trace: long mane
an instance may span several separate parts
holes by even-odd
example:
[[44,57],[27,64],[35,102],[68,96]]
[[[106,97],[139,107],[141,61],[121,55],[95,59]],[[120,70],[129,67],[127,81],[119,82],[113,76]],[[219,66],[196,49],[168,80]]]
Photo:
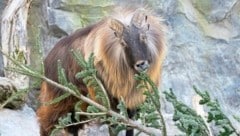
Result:
[[[109,95],[113,103],[112,108],[116,108],[116,100],[123,98],[128,109],[133,109],[144,101],[145,97],[143,94],[143,90],[136,90],[136,82],[133,78],[137,71],[134,71],[135,61],[133,67],[130,60],[136,57],[131,58],[131,54],[138,55],[147,55],[147,59],[151,59],[151,64],[149,60],[149,65],[147,73],[154,83],[159,85],[162,65],[166,50],[165,36],[164,35],[165,28],[161,20],[148,11],[144,11],[144,14],[140,14],[139,9],[129,8],[116,8],[116,11],[110,16],[105,18],[99,22],[79,30],[72,34],[60,40],[49,53],[44,62],[45,76],[54,81],[58,82],[58,61],[59,59],[65,71],[66,76],[69,81],[78,87],[81,94],[86,96],[88,94],[94,96],[94,89],[86,87],[83,81],[75,78],[76,73],[82,70],[74,59],[70,50],[75,49],[73,50],[81,52],[85,59],[89,59],[88,58],[92,52],[95,56],[94,64],[98,72],[98,76],[101,80]],[[37,113],[41,127],[41,135],[49,135],[54,126],[57,122],[58,118],[69,112],[74,110],[74,104],[79,100],[73,96],[69,96],[68,98],[55,104],[43,105],[38,108]],[[135,51],[143,40],[139,38],[141,33],[133,31],[126,41],[129,39],[137,44],[130,51],[126,53],[126,49],[122,48],[121,41],[116,36],[116,32],[121,32],[122,28],[128,27],[131,23],[137,26],[142,25],[142,24],[138,17],[148,17],[147,22],[150,27],[147,27],[146,37],[144,39],[144,44],[140,47],[144,46],[144,50]],[[65,92],[59,88],[51,85],[44,81],[42,84],[41,91],[39,98],[42,103],[48,102],[61,95]],[[87,103],[83,103],[80,108],[84,111],[87,111]],[[144,52],[147,54],[137,54]],[[111,24],[115,23],[116,27]],[[139,37],[134,39],[133,36]]]
[[[84,41],[83,45],[80,49],[77,43],[73,44],[74,48],[78,48],[84,55],[85,58],[87,59],[92,52],[95,56],[95,65],[97,69],[99,78],[101,79],[105,87],[110,95],[118,99],[123,98],[128,108],[133,108],[142,103],[145,99],[142,90],[136,90],[136,82],[134,78],[135,72],[128,65],[126,56],[123,49],[120,44],[119,40],[114,36],[114,32],[110,29],[109,24],[109,19],[114,18],[118,20],[126,26],[130,25],[130,20],[132,19],[134,12],[138,9],[123,9],[117,8],[113,14],[109,17],[105,18],[97,24],[95,26],[87,36]],[[165,27],[162,23],[161,17],[160,19],[152,15],[152,13],[146,11],[148,18],[148,22],[150,26],[150,30],[146,33],[147,39],[147,46],[150,51],[153,62],[151,64],[147,73],[157,86],[160,81],[161,69],[166,50],[165,33]]]

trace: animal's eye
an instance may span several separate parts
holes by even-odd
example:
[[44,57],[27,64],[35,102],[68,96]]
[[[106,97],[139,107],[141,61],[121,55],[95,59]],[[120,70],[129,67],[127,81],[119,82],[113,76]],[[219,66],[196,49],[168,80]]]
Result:
[[114,34],[117,38],[118,37],[117,34],[117,32],[114,32]]
[[126,47],[127,46],[126,42],[122,40],[120,43],[123,47]]
[[147,25],[147,30],[151,29],[150,28],[150,24]]
[[145,34],[140,34],[140,39],[142,42],[146,42],[147,37],[146,36]]

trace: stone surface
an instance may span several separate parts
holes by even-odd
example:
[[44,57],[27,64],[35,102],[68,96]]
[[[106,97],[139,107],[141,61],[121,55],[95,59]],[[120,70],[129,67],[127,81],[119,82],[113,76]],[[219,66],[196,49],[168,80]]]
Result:
[[[0,20],[1,22],[2,18],[1,16],[4,8],[5,8],[7,1],[8,0],[1,0],[0,3]],[[3,76],[4,76],[4,71],[2,70],[4,70],[3,66],[4,68],[3,61],[3,57],[1,53],[0,54],[0,77]],[[1,39],[1,34],[0,37],[0,48],[2,48]],[[0,33],[1,31],[1,23],[0,25]]]
[[79,131],[78,135],[83,136],[91,136],[89,135],[96,136],[109,136],[108,131],[108,126],[106,125],[101,125],[93,124],[89,124],[91,125],[86,125],[84,129],[84,132],[83,130]]
[[39,136],[39,129],[38,124],[36,118],[35,112],[30,108],[26,106],[24,106],[23,109],[19,110],[15,110],[5,109],[0,110],[0,135],[3,136]]
[[[233,123],[236,129],[240,128],[240,123],[233,119],[233,115],[239,116],[240,100],[239,101],[240,94],[239,90],[240,86],[240,72],[239,53],[240,49],[239,26],[240,28],[239,21],[240,20],[239,11],[240,10],[234,7],[239,7],[239,1],[226,1],[222,0],[217,2],[209,1],[198,1],[199,6],[195,2],[197,1],[183,0],[178,2],[178,8],[176,8],[170,13],[165,13],[168,15],[167,20],[169,31],[168,36],[169,40],[168,49],[168,54],[163,69],[162,90],[172,88],[179,99],[188,105],[193,107],[193,102],[192,98],[196,95],[191,86],[196,85],[201,90],[207,90],[210,94],[212,98],[218,100],[223,110]],[[224,12],[228,15],[224,17],[220,17],[218,11],[223,12],[221,6],[225,7]],[[165,110],[169,113],[173,113],[171,106],[166,103]],[[198,9],[200,8],[210,8],[209,11],[213,14],[209,15],[207,9]],[[214,3],[214,6],[207,4],[206,2]],[[165,7],[166,9],[170,9],[171,5],[169,5],[170,7]]]
[[[213,99],[217,99],[226,115],[228,116],[237,130],[240,128],[240,123],[233,119],[233,115],[240,116],[239,112],[240,106],[240,29],[240,0],[150,0],[143,0],[139,1],[135,0],[125,1],[126,2],[136,4],[148,3],[149,7],[165,18],[165,23],[167,24],[169,31],[167,34],[168,40],[168,52],[164,67],[161,90],[163,91],[172,88],[177,97],[186,104],[198,110],[198,108],[195,104],[193,99],[196,95],[192,88],[194,84],[201,90],[207,90]],[[38,32],[39,36],[39,44],[42,48],[43,54],[46,56],[55,43],[61,38],[69,34],[78,28],[90,23],[94,22],[103,16],[107,14],[108,8],[114,3],[110,0],[99,1],[73,0],[69,1],[65,0],[36,0],[40,2],[35,6],[39,8],[35,13],[41,20],[36,22],[36,27],[40,28]],[[173,112],[172,106],[164,100],[164,95],[163,100],[164,117],[166,117],[168,131],[169,135],[175,135],[179,134],[176,129],[171,120]],[[113,1],[121,3],[120,0]],[[33,56],[32,63],[35,60]]]
[[196,8],[198,10],[204,15],[209,22],[217,22],[223,20],[227,18],[231,15],[232,10],[236,5],[238,0],[205,0],[200,0],[202,1],[196,0],[192,0],[194,5]]
[[61,37],[65,35],[69,34],[76,30],[76,28],[80,28],[87,25],[88,24],[96,21],[103,17],[103,16],[107,14],[107,12],[109,9],[108,7],[112,5],[114,3],[110,0],[106,0],[100,1],[95,0],[91,1],[78,0],[80,1],[74,0],[76,1],[60,0],[50,0],[50,5],[47,9],[48,13],[48,18],[47,18],[50,29],[54,34],[55,37]]
[[[239,2],[222,0],[217,3],[214,1],[192,1],[188,0],[176,1],[165,1],[163,0],[161,4],[156,1],[148,1],[148,4],[152,6],[157,12],[162,13],[166,20],[169,30],[168,36],[169,42],[168,46],[169,48],[168,54],[164,66],[162,91],[172,87],[174,91],[179,99],[190,106],[192,106],[192,97],[196,95],[193,91],[192,86],[195,85],[201,89],[208,90],[213,98],[218,99],[225,112],[229,115],[237,115],[240,104],[239,97],[240,79],[240,69],[239,56],[240,52],[239,37],[239,7]],[[48,7],[48,15],[50,28],[57,28],[60,30],[50,29],[55,37],[59,37],[59,33],[63,36],[70,33],[82,24],[79,23],[78,25],[74,25],[72,18],[79,19],[79,15],[74,14],[80,11],[75,8],[83,3],[74,4],[70,4],[63,1],[53,1],[52,6]],[[166,111],[165,115],[168,122],[168,130],[172,130],[174,128],[171,119],[172,110],[170,105],[167,102],[164,107]],[[239,128],[239,124],[230,116],[229,117],[236,127]],[[55,19],[51,21],[51,15],[54,15]],[[63,22],[61,18],[66,18]]]
[[16,96],[17,90],[15,86],[15,83],[11,80],[7,78],[1,77],[0,78],[0,111],[2,107],[3,108],[18,109],[22,107],[25,101],[24,102],[24,97],[16,97],[12,99],[12,100],[8,102],[9,97],[10,97],[14,95]]

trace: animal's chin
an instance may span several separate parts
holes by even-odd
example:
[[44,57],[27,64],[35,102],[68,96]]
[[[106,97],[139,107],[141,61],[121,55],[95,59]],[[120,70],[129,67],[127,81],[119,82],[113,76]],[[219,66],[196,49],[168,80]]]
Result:
[[149,69],[150,68],[143,70],[137,70],[133,67],[135,66],[130,66],[128,65],[130,68],[133,74],[136,75],[134,74],[147,73]]
[[134,74],[147,73],[148,71],[148,69],[143,70],[139,70],[133,69],[134,73]]

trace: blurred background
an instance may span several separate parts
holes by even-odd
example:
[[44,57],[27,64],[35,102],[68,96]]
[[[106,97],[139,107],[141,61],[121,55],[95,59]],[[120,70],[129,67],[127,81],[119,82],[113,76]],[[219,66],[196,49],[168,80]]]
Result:
[[[240,0],[123,0],[48,0],[12,0],[15,1],[25,1],[24,4],[30,4],[28,9],[22,10],[16,10],[11,12],[21,12],[12,18],[22,20],[26,17],[24,28],[18,21],[14,21],[17,29],[12,33],[16,31],[24,33],[23,37],[24,41],[19,40],[19,47],[11,47],[6,44],[6,28],[4,23],[6,15],[6,11],[12,1],[0,0],[0,10],[2,30],[0,35],[2,48],[8,52],[16,52],[16,48],[24,53],[26,63],[37,70],[41,69],[41,61],[44,58],[59,39],[72,33],[77,29],[97,21],[103,17],[108,15],[111,7],[115,4],[125,3],[142,5],[146,6],[165,19],[164,23],[168,26],[168,31],[166,35],[168,40],[168,51],[163,70],[161,87],[160,92],[171,89],[182,102],[195,109],[200,110],[195,101],[196,95],[192,87],[194,85],[201,90],[207,90],[210,94],[212,98],[218,100],[223,110],[232,122],[236,128],[240,129],[240,124],[232,117],[235,115],[240,115],[240,24]],[[171,120],[173,112],[172,105],[165,101],[163,94],[162,99],[164,115],[168,125],[169,134],[174,135],[178,134],[178,131]],[[39,92],[37,87],[34,91],[30,92],[28,100],[28,106],[35,109],[37,104],[35,95]],[[17,82],[18,78],[3,73],[3,67],[7,65],[4,61],[3,57],[0,53],[0,76],[5,76],[11,78]],[[27,80],[27,84],[33,84],[33,80]],[[17,33],[15,37],[22,34]],[[25,8],[23,4],[20,8]],[[25,13],[22,17],[20,13]],[[1,123],[0,125],[0,133],[1,131]]]

